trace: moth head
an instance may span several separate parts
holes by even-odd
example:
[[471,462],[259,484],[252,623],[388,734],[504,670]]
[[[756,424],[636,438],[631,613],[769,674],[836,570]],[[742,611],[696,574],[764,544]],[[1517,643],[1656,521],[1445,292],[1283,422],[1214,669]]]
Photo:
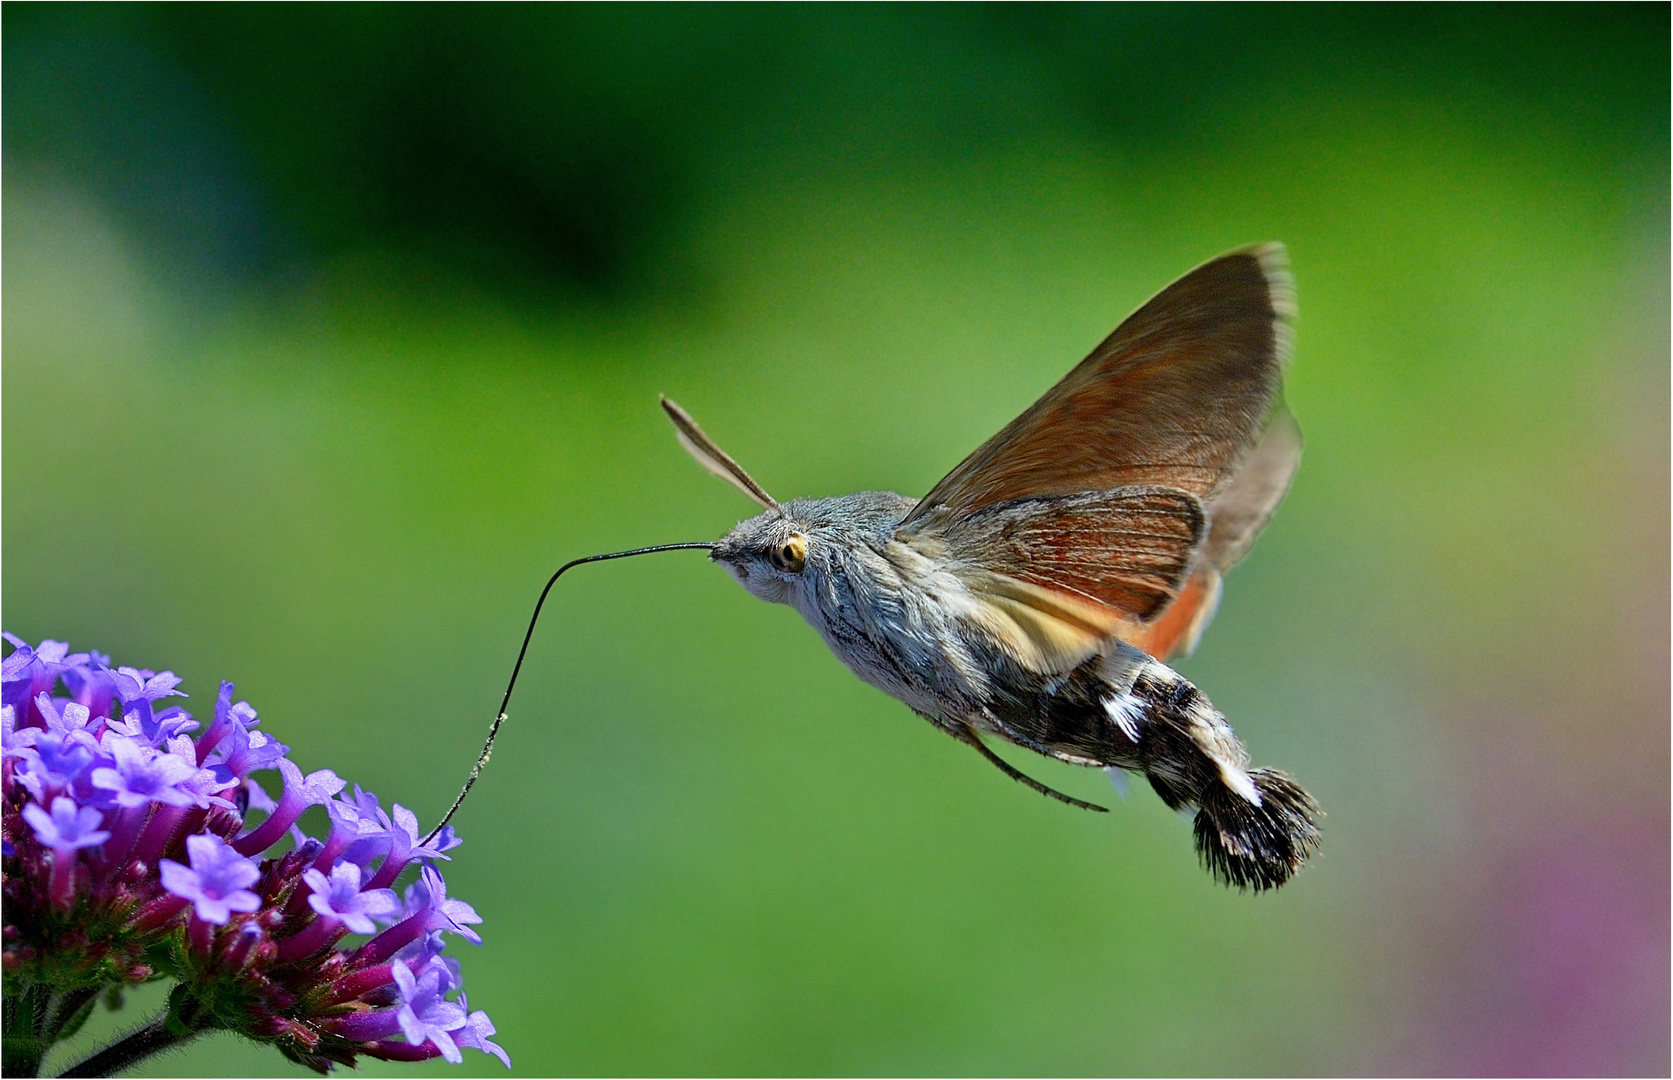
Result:
[[726,480],[768,512],[740,524],[714,546],[710,556],[727,568],[754,596],[773,602],[790,602],[790,593],[808,566],[809,547],[808,528],[799,524],[733,459],[714,442],[679,405],[664,397],[660,403],[676,428],[681,445],[707,470]]
[[804,584],[807,577],[817,573],[817,538],[810,535],[811,531],[780,510],[775,509],[739,524],[712,547],[711,558],[722,565],[753,595],[770,602],[789,603],[793,592]]

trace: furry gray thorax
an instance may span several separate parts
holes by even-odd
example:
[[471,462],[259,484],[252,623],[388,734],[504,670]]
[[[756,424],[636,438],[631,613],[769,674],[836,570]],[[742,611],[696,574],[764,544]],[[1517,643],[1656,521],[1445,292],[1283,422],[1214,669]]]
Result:
[[[864,492],[835,498],[793,500],[738,525],[715,545],[711,557],[729,570],[757,598],[795,607],[843,662],[861,678],[926,715],[976,712],[991,693],[992,675],[971,646],[960,614],[972,605],[961,583],[894,537],[895,529],[917,501],[891,492]],[[773,565],[772,551],[795,533],[806,538],[805,567],[797,574]]]
[[[714,546],[711,558],[725,566],[757,598],[796,607],[844,664],[862,678],[941,726],[989,732],[1076,764],[1139,766],[1134,740],[1110,720],[1106,703],[1126,691],[1142,669],[1150,665],[1176,679],[1170,669],[1117,641],[1068,672],[1044,676],[1023,666],[985,630],[976,615],[980,603],[944,562],[896,536],[897,527],[917,501],[890,492],[865,492],[836,498],[794,500],[740,524]],[[775,567],[771,552],[797,534],[806,539],[805,564],[798,573]]]

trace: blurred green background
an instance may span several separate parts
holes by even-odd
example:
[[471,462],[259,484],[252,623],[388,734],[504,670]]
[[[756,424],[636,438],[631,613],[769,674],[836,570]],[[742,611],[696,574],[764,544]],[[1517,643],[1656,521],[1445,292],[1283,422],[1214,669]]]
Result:
[[[1299,479],[1185,671],[1227,712],[1257,758],[1301,777],[1328,810],[1323,854],[1286,890],[1256,899],[1218,889],[1194,862],[1188,828],[1141,785],[1108,816],[1083,814],[1029,793],[846,672],[790,609],[762,606],[694,552],[587,568],[564,581],[537,636],[497,756],[462,815],[449,889],[485,916],[483,947],[460,946],[472,1006],[489,1010],[519,1074],[1666,1074],[1669,1066],[1669,61],[1667,7],[40,6],[12,3],[4,16],[4,626],[182,675],[200,709],[228,677],[305,769],[329,767],[434,821],[477,753],[541,581],[560,561],[601,550],[718,536],[752,508],[685,458],[655,402],[668,392],[781,498],[883,488],[918,494],[1049,385],[1146,296],[1216,252],[1270,238],[1290,245],[1302,309],[1287,395],[1308,439]],[[157,1074],[284,1073],[277,1052],[215,1037],[151,1066]],[[1102,776],[1030,759],[1032,772],[1078,795],[1110,801]],[[499,1074],[499,1063],[472,1053],[463,1067],[366,1064],[371,1076]]]

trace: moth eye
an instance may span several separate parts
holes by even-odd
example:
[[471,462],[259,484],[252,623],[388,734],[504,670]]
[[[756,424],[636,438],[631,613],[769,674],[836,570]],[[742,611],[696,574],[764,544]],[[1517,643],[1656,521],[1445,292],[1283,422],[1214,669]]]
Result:
[[789,573],[800,573],[804,569],[806,558],[806,539],[800,534],[792,534],[772,549],[770,558],[774,566],[781,571]]

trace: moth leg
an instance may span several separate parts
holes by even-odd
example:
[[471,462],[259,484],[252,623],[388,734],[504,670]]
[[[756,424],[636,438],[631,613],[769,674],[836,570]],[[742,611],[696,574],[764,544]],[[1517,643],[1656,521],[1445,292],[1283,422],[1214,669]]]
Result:
[[1000,729],[998,733],[1008,741],[1046,757],[1078,766],[1092,766],[1103,767],[1110,763],[1103,758],[1074,754],[1042,742],[1017,725],[999,717],[990,715],[989,719]]
[[1010,778],[1023,784],[1042,794],[1073,806],[1095,812],[1108,812],[1108,808],[1078,799],[1060,792],[1028,776],[1005,761],[983,743],[978,735],[972,730],[966,728],[956,734],[960,739],[973,747],[985,758]]

